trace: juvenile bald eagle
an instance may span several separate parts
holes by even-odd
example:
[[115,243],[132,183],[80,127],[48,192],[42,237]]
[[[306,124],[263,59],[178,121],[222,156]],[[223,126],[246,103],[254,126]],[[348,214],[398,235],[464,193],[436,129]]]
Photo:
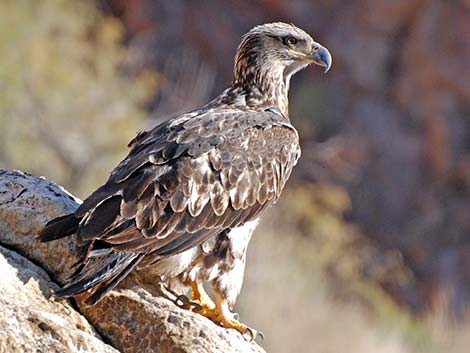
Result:
[[[300,155],[298,134],[290,122],[288,110],[288,90],[291,76],[311,63],[324,67],[326,72],[331,67],[331,57],[328,50],[313,40],[307,33],[293,25],[282,23],[258,25],[244,35],[236,53],[233,84],[215,99],[200,109],[174,117],[148,131],[140,133],[129,143],[130,151],[127,157],[113,170],[107,182],[88,197],[75,212],[50,221],[40,234],[40,239],[45,242],[75,234],[79,243],[85,247],[82,266],[69,280],[64,288],[56,292],[57,297],[73,296],[91,289],[87,304],[94,305],[136,267],[149,269],[165,281],[176,280],[191,287],[193,300],[200,304],[198,309],[200,313],[225,327],[254,335],[254,331],[235,319],[232,310],[242,285],[247,246],[262,211],[278,199]],[[203,283],[210,284],[215,294],[215,304],[204,291]]]

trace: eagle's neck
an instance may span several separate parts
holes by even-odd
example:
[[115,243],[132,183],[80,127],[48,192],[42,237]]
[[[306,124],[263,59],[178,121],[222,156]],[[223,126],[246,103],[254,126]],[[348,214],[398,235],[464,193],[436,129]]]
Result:
[[235,78],[231,86],[213,101],[226,106],[232,106],[240,108],[248,108],[258,110],[262,110],[270,108],[274,108],[281,112],[286,119],[289,119],[288,102],[288,91],[292,74],[285,74],[284,68],[280,67],[276,69],[266,67],[262,67],[257,70],[243,70],[239,74],[235,73]]

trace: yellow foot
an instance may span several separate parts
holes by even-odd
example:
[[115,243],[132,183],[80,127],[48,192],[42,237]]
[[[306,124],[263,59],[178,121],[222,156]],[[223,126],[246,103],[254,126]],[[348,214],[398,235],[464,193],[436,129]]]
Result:
[[225,296],[213,287],[216,298],[215,304],[205,291],[203,285],[195,282],[189,281],[192,291],[191,301],[186,297],[180,296],[185,303],[187,308],[204,316],[216,323],[226,328],[234,329],[240,332],[244,337],[249,336],[250,340],[255,340],[257,337],[264,338],[263,334],[247,326],[236,319],[234,314],[231,312],[229,304]]
[[192,289],[192,302],[199,304],[200,308],[196,307],[195,307],[191,310],[195,311],[200,312],[204,310],[214,310],[215,306],[214,302],[212,300],[206,292],[202,284],[199,284],[195,282],[190,281],[189,283]]
[[250,340],[250,341],[255,340],[258,336],[262,339],[264,338],[263,334],[260,332],[247,326],[234,318],[234,314],[225,310],[217,307],[213,309],[203,309],[199,311],[195,310],[200,314],[208,318],[214,322],[226,328],[234,329],[238,331],[243,335],[248,335]]
[[195,299],[192,299],[191,303],[196,304],[198,305],[193,305],[191,309],[193,311],[199,313],[213,310],[215,308],[215,304],[212,302],[208,302]]
[[233,318],[229,318],[227,319],[223,319],[219,322],[222,326],[226,328],[230,328],[234,329],[238,331],[243,335],[249,335],[250,341],[254,340],[258,337],[262,338],[264,337],[262,333],[254,329],[249,327],[237,320]]

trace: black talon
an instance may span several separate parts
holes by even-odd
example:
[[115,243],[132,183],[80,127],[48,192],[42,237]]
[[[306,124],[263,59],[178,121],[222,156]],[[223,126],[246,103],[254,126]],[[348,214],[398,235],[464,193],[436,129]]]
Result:
[[187,306],[190,302],[190,300],[186,295],[182,294],[183,295],[178,295],[174,301],[175,305],[177,305],[179,307],[183,307]]
[[[264,335],[261,331],[257,331],[251,328],[247,327],[247,332],[249,336],[249,340],[247,341],[251,342],[255,341],[256,342],[259,337],[261,342],[264,340]],[[246,337],[245,334],[244,336]]]
[[190,305],[194,307],[196,311],[200,311],[204,308],[198,303],[194,302],[189,302]]
[[195,311],[200,311],[203,309],[201,305],[198,303],[190,301],[190,300],[186,295],[182,294],[180,295],[178,295],[174,301],[175,305],[176,305],[181,308],[186,309],[190,307],[193,307],[197,310]]
[[253,342],[256,338],[256,334],[254,330],[248,327],[247,330],[247,334],[248,332],[250,337],[249,342]]

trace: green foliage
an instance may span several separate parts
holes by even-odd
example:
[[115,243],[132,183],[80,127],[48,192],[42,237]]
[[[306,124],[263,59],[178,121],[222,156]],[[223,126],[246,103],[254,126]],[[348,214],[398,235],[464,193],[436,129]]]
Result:
[[92,1],[44,0],[37,1],[21,0],[3,0],[0,6],[0,167],[20,169],[48,177],[83,197],[104,180],[111,169],[126,153],[126,144],[141,126],[145,115],[143,105],[150,91],[151,75],[144,77],[127,77],[119,71],[127,51],[121,44],[121,25],[115,20],[101,16]]

